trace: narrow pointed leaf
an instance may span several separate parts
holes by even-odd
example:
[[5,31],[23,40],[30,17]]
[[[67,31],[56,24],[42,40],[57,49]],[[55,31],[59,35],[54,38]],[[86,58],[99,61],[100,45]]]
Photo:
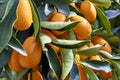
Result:
[[99,51],[102,46],[103,45],[98,45],[100,44],[90,47],[86,48],[76,52],[78,54],[84,56],[88,56],[88,57],[97,55]]
[[101,6],[107,8],[109,8],[111,4],[111,0],[88,0],[91,1],[93,3],[97,6]]
[[100,54],[101,54],[106,57],[110,59],[112,59],[113,56],[109,53],[105,51],[101,50],[100,49]]
[[97,76],[92,70],[85,66],[83,66],[84,69],[86,73],[87,73],[91,80],[99,80],[99,78]]
[[44,21],[40,23],[42,24],[40,25],[44,28],[51,29],[60,30],[58,31],[63,31],[71,29],[76,26],[79,22],[51,22]]
[[45,51],[45,53],[47,57],[49,64],[49,65],[53,72],[55,72],[56,75],[58,79],[60,79],[61,73],[61,65],[57,55],[55,52],[50,46],[46,45],[46,47],[48,51]]
[[62,59],[62,71],[61,80],[64,80],[67,75],[68,75],[71,70],[73,66],[74,57],[73,53],[71,49],[63,49],[62,47],[61,51]]
[[45,44],[49,43],[53,40],[47,35],[42,33],[40,35],[40,39],[42,46],[43,51],[45,48]]
[[88,61],[84,61],[83,64],[90,68],[97,70],[101,70],[107,72],[113,71],[112,70],[111,66],[108,62],[104,62],[95,60],[86,60]]
[[112,35],[110,22],[107,18],[102,10],[98,7],[96,7],[97,12],[98,16],[99,19],[101,23],[106,30],[108,35]]
[[9,41],[7,45],[12,48],[18,52],[22,55],[27,56],[27,54],[25,50],[23,49],[22,45],[18,39],[13,36],[12,36],[10,41]]
[[108,60],[112,63],[111,64],[119,76],[120,76],[120,64],[117,62],[113,60]]
[[40,26],[40,20],[39,11],[37,10],[37,6],[35,5],[34,0],[30,0],[31,8],[32,8],[33,20],[34,32],[36,38],[39,38]]
[[113,75],[112,80],[119,80],[118,77],[117,73],[116,73],[114,69],[112,72]]
[[0,52],[2,52],[2,51],[5,47],[9,41],[12,36],[12,32],[13,24],[16,18],[16,10],[19,0],[9,0],[7,6],[5,13],[5,14],[0,22],[0,35],[1,33],[0,40]]
[[83,46],[89,42],[89,40],[82,41],[74,40],[69,40],[57,39],[53,39],[52,42],[53,44],[62,48],[69,48],[67,49],[77,48]]

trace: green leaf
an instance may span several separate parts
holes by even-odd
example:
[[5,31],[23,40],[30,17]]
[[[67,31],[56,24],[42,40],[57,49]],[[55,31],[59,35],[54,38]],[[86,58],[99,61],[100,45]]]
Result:
[[9,0],[0,0],[0,18],[2,18],[4,14],[8,1]]
[[111,0],[88,0],[90,1],[95,4],[95,5],[100,6],[107,8],[109,8],[111,5]]
[[52,70],[53,71],[54,71],[57,77],[57,79],[59,79],[61,75],[61,65],[59,60],[57,54],[50,46],[46,45],[46,47],[48,51],[44,51],[47,57],[49,64],[49,65]]
[[38,9],[37,11],[37,6],[35,5],[34,0],[30,0],[31,8],[32,8],[33,20],[34,33],[36,38],[39,38],[40,26],[40,17]]
[[12,32],[13,24],[16,18],[16,10],[19,0],[9,0],[7,6],[5,13],[5,14],[0,22],[0,35],[1,33],[0,38],[0,52],[2,52],[2,51],[6,46],[12,36]]
[[61,31],[63,31],[71,29],[76,26],[79,22],[74,21],[76,22],[54,22],[42,21],[41,24],[42,27],[48,29],[53,29]]
[[3,51],[0,55],[0,68],[1,68],[7,64],[10,58],[12,49],[10,48],[9,47],[7,51],[6,49],[4,50]]
[[112,69],[109,63],[105,61],[105,62],[94,60],[86,60],[88,61],[84,61],[83,64],[88,67],[96,70],[101,70],[107,72],[113,71],[112,70]]
[[113,60],[108,60],[112,63],[111,64],[119,76],[120,76],[120,65],[117,61]]
[[77,48],[83,46],[89,42],[91,41],[87,40],[82,41],[78,40],[69,40],[57,39],[53,39],[52,42],[53,44],[62,48],[69,48],[67,49]]
[[14,80],[13,75],[12,77],[12,72],[8,66],[7,64],[5,67],[5,72],[8,80]]
[[96,7],[97,12],[99,21],[100,21],[103,26],[106,30],[108,35],[112,35],[110,22],[107,18],[102,10],[98,7]]
[[62,59],[62,71],[61,80],[64,80],[67,75],[68,75],[72,68],[73,67],[74,55],[71,49],[63,49],[62,47],[61,51]]
[[42,45],[42,49],[45,50],[47,50],[45,48],[45,44],[52,42],[52,40],[48,35],[41,33],[40,36],[40,40]]
[[100,49],[99,53],[106,57],[110,59],[112,59],[113,56],[109,53],[105,51],[101,50]]
[[87,67],[83,65],[83,67],[85,71],[89,76],[91,80],[99,80],[99,79],[95,73],[90,69]]
[[78,54],[84,56],[88,56],[88,57],[97,55],[99,51],[102,46],[102,45],[97,44],[97,45],[83,49],[80,49],[82,50],[75,52]]
[[10,41],[9,41],[7,45],[15,50],[22,55],[27,56],[27,54],[25,50],[23,49],[22,45],[18,39],[16,37],[12,36]]
[[29,69],[24,69],[23,71],[19,72],[15,72],[14,75],[14,80],[19,80],[27,73]]
[[113,75],[112,80],[119,80],[118,77],[117,73],[116,73],[114,69],[112,72]]

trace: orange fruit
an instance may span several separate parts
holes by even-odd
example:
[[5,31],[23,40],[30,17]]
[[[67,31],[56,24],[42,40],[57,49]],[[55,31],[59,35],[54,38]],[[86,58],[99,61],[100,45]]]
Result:
[[[54,34],[49,31],[45,29],[41,29],[41,32],[48,35],[51,39],[57,39],[57,38]],[[60,48],[50,43],[48,44],[52,49],[53,47],[54,51],[56,51],[58,53],[60,49]]]
[[79,8],[80,11],[86,18],[89,22],[93,22],[96,18],[97,14],[96,10],[93,4],[89,1],[83,1],[80,6],[80,10]]
[[[31,75],[30,74],[29,72],[28,75],[28,80],[39,80],[43,80],[43,78],[42,74],[38,71],[34,69],[33,68]],[[31,78],[32,76],[32,79]]]
[[112,71],[111,71],[107,73],[104,71],[100,71],[99,73],[102,78],[107,79],[112,78]]
[[80,56],[77,54],[75,54],[75,61],[78,62],[80,61]]
[[14,24],[14,28],[16,28],[18,30],[25,30],[29,28],[31,26],[32,22],[32,12],[31,7],[29,1],[30,0],[19,0],[19,3],[17,9],[17,13],[16,11],[17,15],[17,18]]
[[[62,13],[58,12],[52,16],[50,21],[53,22],[65,22],[67,19],[66,15]],[[55,35],[60,35],[64,33],[66,31],[63,31],[51,30]]]
[[24,69],[19,63],[18,59],[18,55],[19,53],[17,51],[13,50],[9,61],[8,64],[8,65],[10,68],[12,70],[16,72],[19,72],[23,70]]
[[20,65],[26,68],[33,68],[37,66],[41,60],[42,52],[42,50],[41,45],[39,40],[35,40],[35,37],[33,36],[28,37],[25,41],[24,40],[23,47],[27,53],[27,56],[19,55],[18,58]]
[[[104,46],[101,47],[101,50],[103,50],[111,54],[112,52],[111,46],[109,45],[109,43],[104,39],[102,37],[99,36],[94,36],[91,40],[93,44],[96,45],[96,44],[104,45]],[[105,44],[105,45],[104,44]]]
[[69,19],[72,21],[79,21],[81,22],[77,24],[73,29],[74,33],[76,34],[76,38],[79,40],[83,40],[88,38],[88,36],[89,38],[92,32],[92,29],[90,23],[84,18],[80,16],[74,16]]
[[80,75],[80,80],[88,80],[87,76],[87,72],[86,74],[83,68],[80,64],[77,64],[77,67],[79,71]]
[[94,55],[96,56],[92,56],[91,55],[90,60],[96,60],[101,61],[101,59],[99,55]]

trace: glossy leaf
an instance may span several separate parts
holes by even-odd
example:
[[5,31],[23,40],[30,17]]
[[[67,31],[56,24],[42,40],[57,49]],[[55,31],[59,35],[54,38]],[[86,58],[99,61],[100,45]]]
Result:
[[12,36],[12,32],[13,24],[16,18],[16,10],[19,0],[9,0],[7,6],[5,13],[5,14],[0,22],[0,34],[2,34],[0,37],[0,52],[2,52],[2,51],[5,47],[9,41]]
[[56,53],[50,46],[46,45],[47,51],[44,51],[47,57],[49,63],[49,67],[53,70],[51,71],[54,71],[58,79],[60,78],[61,72],[61,67],[60,62]]
[[109,21],[102,10],[98,7],[96,7],[98,18],[104,28],[105,28],[108,35],[112,35],[110,22]]
[[34,0],[30,0],[31,8],[32,8],[33,20],[34,32],[36,38],[39,38],[40,26],[40,18],[39,13],[37,9],[37,7],[34,2]]
[[97,55],[99,51],[102,46],[102,45],[97,44],[97,45],[83,49],[80,50],[76,52],[78,54],[84,56],[88,56],[88,57]]
[[4,50],[0,55],[0,68],[1,68],[7,64],[10,58],[12,51],[11,53],[12,49],[10,48],[7,49],[9,50]]
[[99,78],[97,76],[92,70],[85,66],[83,66],[84,69],[86,73],[87,73],[91,80],[99,80]]
[[53,44],[62,48],[66,48],[70,49],[77,48],[83,46],[89,42],[89,40],[79,41],[81,40],[77,41],[79,40],[69,40],[57,39],[53,39],[52,42]]
[[7,45],[12,48],[18,52],[22,55],[27,56],[27,54],[23,47],[22,46],[22,45],[18,39],[13,36],[12,36],[10,41],[9,41]]
[[52,40],[48,35],[41,33],[40,36],[40,40],[42,45],[42,49],[45,50],[45,44],[53,42],[52,41]]
[[83,64],[86,66],[95,70],[101,70],[106,72],[110,72],[112,70],[111,65],[107,62],[105,60],[105,62],[94,60],[86,60],[88,61],[84,61]]
[[76,26],[79,22],[52,22],[42,21],[41,24],[42,27],[48,29],[53,29],[61,31],[63,31],[71,29]]
[[100,49],[100,54],[101,54],[105,57],[110,58],[108,59],[112,59],[113,56],[109,53],[105,51],[101,50]]
[[73,53],[71,49],[63,49],[62,47],[61,51],[62,59],[62,71],[61,80],[64,80],[67,75],[68,75],[71,70],[73,66],[74,57]]
[[111,64],[119,76],[120,76],[120,64],[117,62],[113,60],[108,60],[112,63]]
[[88,0],[91,1],[93,3],[97,6],[101,6],[107,8],[109,8],[111,4],[111,0]]

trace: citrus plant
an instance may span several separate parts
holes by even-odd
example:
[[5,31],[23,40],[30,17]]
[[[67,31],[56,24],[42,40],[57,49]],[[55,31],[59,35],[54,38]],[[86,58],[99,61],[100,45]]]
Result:
[[120,5],[119,0],[0,0],[0,80],[120,80],[120,22],[119,24],[120,16]]

